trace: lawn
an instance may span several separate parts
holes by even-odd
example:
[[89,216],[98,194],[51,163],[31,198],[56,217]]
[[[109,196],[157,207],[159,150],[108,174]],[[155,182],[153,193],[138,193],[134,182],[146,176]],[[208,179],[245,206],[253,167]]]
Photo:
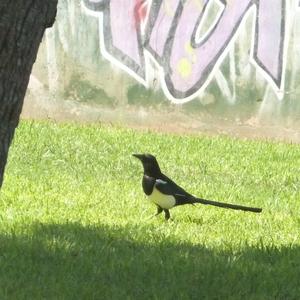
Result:
[[[246,141],[225,137],[210,137],[199,135],[181,135],[140,131],[98,124],[94,125],[57,124],[49,122],[23,122],[18,128],[10,153],[3,187],[0,196],[0,299],[299,299],[300,291],[300,145],[261,141]],[[165,222],[163,215],[149,220],[156,210],[146,199],[141,188],[142,165],[130,154],[144,152],[155,154],[164,172],[193,194],[209,199],[264,208],[262,215],[201,205],[177,207],[171,210],[173,221]]]

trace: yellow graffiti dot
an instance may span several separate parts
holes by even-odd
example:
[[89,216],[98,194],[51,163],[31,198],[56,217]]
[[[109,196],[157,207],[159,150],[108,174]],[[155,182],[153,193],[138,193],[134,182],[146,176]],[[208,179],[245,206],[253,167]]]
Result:
[[205,2],[201,0],[202,1],[198,0],[194,0],[193,2],[196,6],[198,10],[199,8],[199,11],[203,11],[202,10],[204,6],[203,3]]
[[172,6],[170,2],[171,1],[164,1],[163,4],[164,10],[167,16],[172,17],[173,17],[174,13],[173,8],[172,10]]
[[192,71],[192,65],[188,59],[187,58],[183,58],[179,60],[177,68],[180,75],[184,78],[185,78],[191,75]]
[[195,49],[193,49],[190,42],[187,42],[184,47],[186,52],[191,55],[195,52]]

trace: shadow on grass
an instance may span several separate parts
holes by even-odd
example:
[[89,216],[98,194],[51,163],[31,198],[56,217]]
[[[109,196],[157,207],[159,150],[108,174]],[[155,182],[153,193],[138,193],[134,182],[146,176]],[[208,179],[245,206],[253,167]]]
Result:
[[[18,235],[0,236],[0,299],[201,299],[205,298],[210,299],[297,299],[300,294],[299,280],[300,276],[300,249],[295,247],[275,249],[267,248],[257,249],[244,246],[239,252],[208,249],[203,246],[174,242],[169,239],[161,239],[149,245],[139,227],[88,227],[72,224],[48,225],[36,224],[29,228],[30,234],[23,236]],[[144,228],[149,236],[154,227]],[[138,236],[137,241],[132,238],[133,233]]]

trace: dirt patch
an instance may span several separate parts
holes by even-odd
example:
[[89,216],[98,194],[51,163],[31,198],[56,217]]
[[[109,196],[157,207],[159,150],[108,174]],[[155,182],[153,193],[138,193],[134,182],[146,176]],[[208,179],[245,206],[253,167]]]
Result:
[[140,108],[136,108],[129,106],[121,107],[116,109],[66,100],[58,100],[48,99],[42,96],[38,99],[28,94],[25,100],[21,118],[26,119],[48,119],[60,122],[68,121],[86,123],[116,123],[128,127],[183,134],[187,133],[192,134],[227,135],[239,138],[275,140],[296,143],[300,143],[300,127],[295,124],[289,128],[281,126],[261,124],[257,119],[253,117],[245,122],[216,118],[205,114],[197,117],[184,114],[175,108],[173,110],[160,112],[155,110]]

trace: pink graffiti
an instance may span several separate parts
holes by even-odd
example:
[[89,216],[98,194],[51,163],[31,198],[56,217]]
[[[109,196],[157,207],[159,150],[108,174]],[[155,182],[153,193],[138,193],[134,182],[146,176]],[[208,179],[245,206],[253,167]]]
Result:
[[149,6],[149,2],[148,2],[145,0],[135,0],[135,20],[136,28],[138,28],[140,27],[142,23],[144,23],[147,16]]
[[90,9],[101,11],[104,15],[104,22],[103,27],[105,48],[111,56],[132,73],[145,80],[146,66],[144,55],[146,51],[151,54],[163,70],[165,83],[168,92],[174,99],[183,99],[194,96],[210,79],[216,67],[220,65],[226,54],[229,46],[238,38],[238,32],[249,11],[254,9],[256,18],[254,27],[253,54],[253,59],[258,67],[263,70],[265,75],[280,89],[283,71],[283,53],[285,37],[285,23],[286,9],[284,0],[234,0],[230,1],[220,0],[223,9],[215,21],[213,27],[203,36],[199,36],[198,31],[212,0],[151,0],[129,0],[125,1],[115,0],[84,0],[85,5]]

